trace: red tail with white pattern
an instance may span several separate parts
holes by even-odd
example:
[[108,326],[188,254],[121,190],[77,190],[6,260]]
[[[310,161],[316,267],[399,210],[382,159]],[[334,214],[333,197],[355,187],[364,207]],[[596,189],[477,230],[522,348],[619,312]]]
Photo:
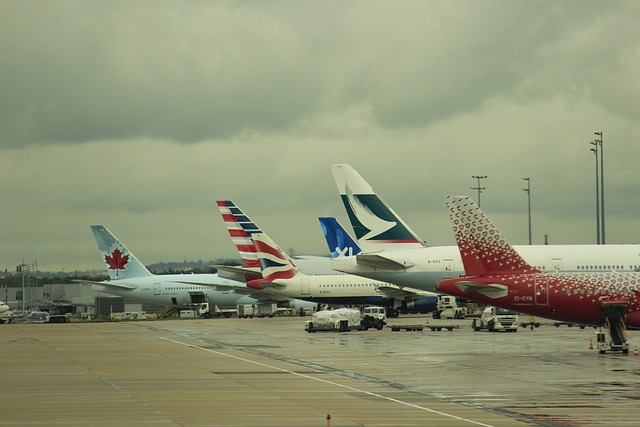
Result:
[[472,199],[466,196],[448,196],[446,204],[450,212],[450,216],[454,225],[454,232],[464,266],[466,276],[477,276],[489,273],[522,273],[539,271],[529,265],[513,248],[506,240],[500,232]]

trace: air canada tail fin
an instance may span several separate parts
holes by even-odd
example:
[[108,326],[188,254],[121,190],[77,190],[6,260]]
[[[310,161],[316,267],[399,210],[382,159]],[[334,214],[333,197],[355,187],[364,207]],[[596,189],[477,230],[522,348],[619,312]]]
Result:
[[348,256],[355,255],[361,252],[361,249],[348,233],[337,220],[335,217],[318,217],[328,246],[331,253],[331,258],[336,258],[340,256]]
[[252,235],[263,232],[232,200],[220,200],[216,202],[231,238],[238,251],[244,268],[258,268],[260,267],[252,239]]
[[472,199],[466,196],[448,196],[446,204],[450,212],[450,217],[452,221],[455,235],[462,259],[466,276],[477,276],[489,273],[525,273],[538,271],[529,265],[514,249],[506,240],[501,233]]
[[107,271],[111,280],[132,278],[153,275],[107,228],[101,225],[93,225],[91,228],[103,260],[107,268]]
[[254,234],[253,239],[264,280],[271,281],[281,279],[290,279],[299,274],[297,268],[271,239],[265,234]]
[[386,249],[406,249],[426,246],[417,234],[379,197],[368,183],[348,164],[332,164],[331,170],[345,208],[354,231],[355,236],[363,251],[378,251]]

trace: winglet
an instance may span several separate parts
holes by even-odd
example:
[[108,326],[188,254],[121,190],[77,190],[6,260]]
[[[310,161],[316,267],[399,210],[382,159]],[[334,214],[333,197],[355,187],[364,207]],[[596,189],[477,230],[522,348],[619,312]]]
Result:
[[348,233],[337,220],[335,217],[319,217],[320,224],[332,258],[336,258],[342,256],[348,256],[355,255],[361,252],[361,249]]
[[539,271],[531,266],[518,254],[484,213],[475,203],[472,199],[466,196],[447,196],[446,204],[450,212],[450,217],[453,223],[453,228],[464,266],[465,276],[477,276],[489,273],[522,273]]
[[348,164],[332,164],[331,169],[342,200],[358,242],[364,251],[377,251],[387,249],[405,249],[426,246],[415,232],[379,197],[368,183]]

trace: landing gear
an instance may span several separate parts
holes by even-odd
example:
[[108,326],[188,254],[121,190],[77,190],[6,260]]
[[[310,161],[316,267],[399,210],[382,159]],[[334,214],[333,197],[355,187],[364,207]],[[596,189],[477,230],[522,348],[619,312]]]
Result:
[[603,354],[608,351],[613,352],[621,352],[628,355],[629,347],[626,336],[626,327],[624,319],[626,302],[616,301],[608,301],[602,303],[600,312],[604,324],[607,329],[610,340],[607,341],[607,337],[605,332],[601,330],[596,332],[596,340],[599,353]]

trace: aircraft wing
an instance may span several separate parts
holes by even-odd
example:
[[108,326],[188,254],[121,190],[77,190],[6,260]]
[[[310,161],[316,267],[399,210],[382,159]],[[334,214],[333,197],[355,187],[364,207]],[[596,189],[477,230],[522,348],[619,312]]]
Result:
[[132,284],[120,283],[112,283],[108,281],[95,281],[80,279],[74,279],[73,282],[79,283],[87,285],[99,285],[109,287],[116,289],[127,290],[133,290],[137,288],[137,286]]
[[171,281],[171,283],[177,283],[193,285],[207,286],[217,291],[232,291],[243,294],[250,294],[253,289],[247,287],[243,284],[239,283],[237,285],[231,284],[226,284],[196,281],[181,280],[179,281]]
[[508,295],[508,288],[506,285],[498,284],[493,284],[479,283],[471,281],[459,281],[455,284],[462,292],[467,293],[474,292],[479,293],[493,299],[503,297]]
[[437,294],[430,292],[408,287],[401,287],[393,285],[383,285],[376,288],[381,295],[386,298],[391,298],[408,301],[433,296],[437,296]]
[[378,253],[361,253],[356,255],[357,264],[374,268],[384,270],[405,270],[414,266],[414,264],[409,262],[396,260]]
[[176,283],[199,285],[211,287],[213,290],[220,291],[232,291],[237,294],[250,296],[261,301],[285,301],[290,299],[289,297],[283,296],[270,292],[270,290],[282,289],[286,286],[284,285],[266,281],[260,281],[259,283],[264,289],[259,290],[242,285],[219,284],[215,283],[207,283],[191,281],[176,281]]

